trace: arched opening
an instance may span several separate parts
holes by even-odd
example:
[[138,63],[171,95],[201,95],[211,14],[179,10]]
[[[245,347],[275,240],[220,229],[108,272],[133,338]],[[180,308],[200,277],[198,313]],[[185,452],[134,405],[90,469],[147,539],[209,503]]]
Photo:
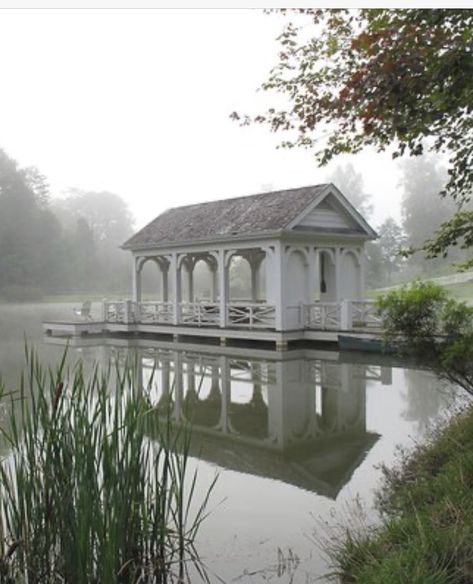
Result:
[[229,283],[229,300],[235,302],[247,302],[251,301],[251,269],[250,262],[246,258],[236,253],[231,259],[228,267]]
[[361,273],[359,260],[356,254],[350,251],[346,251],[341,258],[340,283],[340,298],[349,300],[360,299],[361,297]]
[[195,301],[205,300],[206,301],[216,301],[216,292],[215,288],[216,286],[215,277],[216,279],[215,268],[213,271],[208,260],[200,259],[195,263],[193,276],[194,280],[194,291]]
[[289,305],[307,304],[310,300],[308,266],[308,262],[305,254],[298,250],[295,250],[290,253],[287,260],[288,264],[287,267],[288,281],[290,282],[289,295]]
[[166,296],[166,284],[161,265],[154,257],[149,259],[145,260],[141,266],[140,274],[141,280],[141,296],[143,301],[152,301],[165,300]]

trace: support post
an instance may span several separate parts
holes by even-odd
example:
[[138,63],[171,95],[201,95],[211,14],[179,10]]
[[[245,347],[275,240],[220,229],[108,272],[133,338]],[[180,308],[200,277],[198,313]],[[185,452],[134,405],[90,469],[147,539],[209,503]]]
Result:
[[174,296],[173,297],[173,324],[177,325],[180,321],[180,313],[181,291],[181,282],[180,273],[178,265],[178,254],[174,252],[171,257],[171,275],[173,283]]
[[217,286],[218,288],[217,276],[218,276],[216,267],[213,267],[209,270],[211,270],[211,301],[215,303],[217,300]]
[[349,300],[343,299],[340,302],[340,326],[342,330],[352,330],[353,326],[352,303],[353,302]]
[[338,303],[341,299],[341,251],[340,247],[336,247],[335,250],[335,293],[334,297]]
[[228,284],[227,269],[225,264],[226,259],[226,255],[225,250],[219,248],[218,253],[218,269],[219,291],[219,301],[220,323],[220,328],[226,328],[227,324],[227,315],[228,293]]
[[284,331],[286,319],[285,317],[286,309],[284,287],[285,284],[283,274],[284,248],[282,242],[277,242],[274,249],[274,253],[272,253],[272,268],[267,272],[271,277],[270,281],[274,291],[275,315],[275,329],[278,331]]
[[168,302],[169,300],[169,268],[165,268],[163,269],[162,270],[162,296],[163,302]]
[[316,278],[317,254],[314,248],[310,246],[309,253],[308,275],[309,285],[309,304],[312,304],[315,300],[316,281],[318,281],[318,278]]
[[190,260],[187,265],[188,267],[188,287],[189,303],[193,303],[194,301],[194,291],[193,270],[193,265],[192,267]]
[[251,301],[255,304],[259,299],[260,295],[259,284],[259,267],[261,263],[258,259],[252,258],[250,263],[251,277]]
[[133,256],[132,277],[132,298],[134,302],[141,302],[141,270],[139,267],[139,258]]

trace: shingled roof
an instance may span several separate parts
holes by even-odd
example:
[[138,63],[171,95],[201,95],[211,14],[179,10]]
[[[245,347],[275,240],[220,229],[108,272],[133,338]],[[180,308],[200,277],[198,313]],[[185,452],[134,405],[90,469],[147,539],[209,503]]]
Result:
[[229,236],[235,236],[251,234],[261,234],[283,230],[317,197],[326,191],[328,184],[276,191],[173,208],[164,212],[131,237],[122,247],[126,249],[137,249],[172,243],[197,241]]

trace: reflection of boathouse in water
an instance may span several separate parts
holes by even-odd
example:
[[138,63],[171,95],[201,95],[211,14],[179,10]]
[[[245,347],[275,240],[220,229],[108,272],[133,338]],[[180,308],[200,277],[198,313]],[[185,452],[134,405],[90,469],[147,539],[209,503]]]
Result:
[[[270,351],[261,351],[265,356],[250,356],[259,352],[244,350],[209,354],[197,345],[190,345],[184,350],[173,344],[154,343],[155,347],[141,348],[137,352],[142,387],[149,392],[150,400],[158,416],[170,414],[174,423],[192,422],[191,454],[228,469],[276,479],[330,497],[335,498],[379,437],[366,430],[366,382],[370,379],[390,384],[390,368],[338,361],[338,353],[299,351],[289,352],[284,360],[269,359]],[[119,362],[125,358],[129,349],[114,347],[113,353]]]

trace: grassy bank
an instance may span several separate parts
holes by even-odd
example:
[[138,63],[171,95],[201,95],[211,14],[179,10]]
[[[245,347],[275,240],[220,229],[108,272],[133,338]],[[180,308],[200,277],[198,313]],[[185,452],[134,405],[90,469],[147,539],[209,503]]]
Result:
[[365,584],[393,583],[428,584],[465,584],[473,582],[473,407],[457,416],[445,427],[436,431],[427,444],[420,446],[408,456],[404,457],[395,470],[385,470],[385,484],[379,495],[378,503],[385,519],[380,527],[363,534],[349,533],[342,546],[338,546],[330,551],[342,583],[359,582]]

